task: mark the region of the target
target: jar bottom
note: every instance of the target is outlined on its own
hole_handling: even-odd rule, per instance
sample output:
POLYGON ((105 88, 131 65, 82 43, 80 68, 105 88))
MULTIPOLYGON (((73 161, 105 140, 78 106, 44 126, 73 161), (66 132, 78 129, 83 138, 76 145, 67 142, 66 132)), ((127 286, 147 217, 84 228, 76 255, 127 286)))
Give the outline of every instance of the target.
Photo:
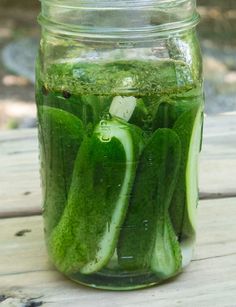
POLYGON ((94 288, 107 290, 126 291, 139 289, 153 286, 161 283, 181 273, 182 272, 177 272, 176 275, 163 278, 158 278, 156 274, 150 273, 139 275, 132 274, 130 273, 126 275, 125 274, 121 275, 107 275, 107 273, 100 272, 95 274, 86 275, 78 273, 68 276, 67 277, 76 282, 80 284, 94 288))
POLYGON ((100 289, 118 291, 126 291, 133 290, 150 287, 156 285, 160 284, 176 277, 181 274, 184 269, 190 264, 192 257, 193 252, 194 242, 193 238, 181 242, 182 260, 182 269, 178 271, 174 274, 169 276, 159 276, 154 273, 149 271, 143 272, 124 272, 107 268, 93 274, 82 274, 78 272, 73 274, 65 275, 70 279, 77 283, 93 288, 100 289))

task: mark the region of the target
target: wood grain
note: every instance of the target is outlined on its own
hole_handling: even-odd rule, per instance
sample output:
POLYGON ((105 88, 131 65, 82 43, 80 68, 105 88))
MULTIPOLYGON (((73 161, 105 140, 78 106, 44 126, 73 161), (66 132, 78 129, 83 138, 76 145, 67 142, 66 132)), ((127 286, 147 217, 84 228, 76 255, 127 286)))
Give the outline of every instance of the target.
POLYGON ((0 165, 1 169, 0 174, 0 217, 17 216, 19 215, 36 214, 41 211, 41 197, 39 173, 38 152, 37 133, 35 129, 30 129, 28 130, 22 130, 2 132, 0 134, 0 165))
POLYGON ((43 302, 43 306, 55 306, 108 307, 112 306, 121 307, 131 307, 137 305, 141 307, 158 307, 181 306, 186 307, 235 306, 236 296, 236 225, 235 221, 236 211, 236 198, 228 199, 200 201, 199 210, 199 220, 197 245, 194 259, 190 266, 177 278, 160 286, 133 292, 111 292, 92 289, 78 285, 68 280, 55 270, 48 260, 43 240, 43 231, 42 220, 41 216, 33 217, 4 219, 0 220, 0 290, 0 295, 8 297, 2 304, 16 303, 12 306, 24 306, 27 301, 43 302), (21 230, 31 230, 22 236, 17 236, 21 230))
POLYGON ((236 196, 236 120, 236 115, 231 116, 229 115, 218 115, 218 116, 205 117, 204 136, 203 147, 200 162, 200 177, 199 175, 200 190, 201 194, 209 194, 225 196, 230 195, 236 196))

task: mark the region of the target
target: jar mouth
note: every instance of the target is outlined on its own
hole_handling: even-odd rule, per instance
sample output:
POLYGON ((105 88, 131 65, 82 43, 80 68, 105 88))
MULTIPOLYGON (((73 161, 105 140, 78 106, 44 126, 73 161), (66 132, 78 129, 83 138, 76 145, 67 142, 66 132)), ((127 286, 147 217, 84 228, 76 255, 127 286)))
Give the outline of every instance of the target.
POLYGON ((89 0, 41 0, 42 6, 42 12, 38 19, 43 28, 58 35, 68 36, 86 39, 107 39, 140 40, 144 41, 152 39, 156 37, 165 36, 170 32, 179 32, 194 27, 199 21, 199 15, 196 11, 196 0, 105 0, 101 1, 89 0))

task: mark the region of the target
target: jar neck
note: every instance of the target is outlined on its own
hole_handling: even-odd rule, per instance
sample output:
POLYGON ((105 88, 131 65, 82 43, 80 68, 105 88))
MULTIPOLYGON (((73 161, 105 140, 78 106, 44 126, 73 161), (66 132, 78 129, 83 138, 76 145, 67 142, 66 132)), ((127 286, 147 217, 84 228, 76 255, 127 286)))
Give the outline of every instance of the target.
POLYGON ((196 11, 196 0, 105 0, 101 1, 93 0, 41 0, 42 6, 42 11, 39 20, 40 24, 49 31, 59 35, 70 36, 80 38, 96 39, 96 38, 124 40, 149 40, 158 37, 166 36, 171 32, 179 32, 193 27, 198 23, 199 17, 196 11))

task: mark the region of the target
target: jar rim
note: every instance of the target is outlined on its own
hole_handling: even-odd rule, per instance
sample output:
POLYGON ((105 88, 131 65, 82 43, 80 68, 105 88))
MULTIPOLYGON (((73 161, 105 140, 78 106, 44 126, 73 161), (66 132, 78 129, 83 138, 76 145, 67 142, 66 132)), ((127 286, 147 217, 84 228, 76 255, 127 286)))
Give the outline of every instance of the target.
POLYGON ((57 36, 61 36, 69 38, 75 38, 75 36, 78 41, 80 38, 84 41, 89 40, 93 41, 100 40, 110 40, 114 41, 119 40, 130 41, 131 39, 134 41, 152 41, 152 40, 168 36, 170 34, 176 33, 183 32, 190 29, 195 27, 199 23, 200 15, 196 12, 191 19, 162 25, 159 25, 142 28, 130 29, 110 29, 106 31, 105 29, 95 29, 87 27, 71 26, 66 25, 58 23, 48 20, 41 14, 39 15, 38 20, 39 23, 43 28, 57 36))
POLYGON ((59 35, 70 36, 75 36, 84 38, 119 39, 125 39, 145 40, 167 35, 168 32, 178 32, 195 26, 199 20, 199 15, 196 11, 196 0, 103 0, 99 1, 95 0, 41 0, 42 6, 42 12, 39 18, 39 22, 43 27, 49 31, 59 35))
POLYGON ((96 9, 103 8, 115 8, 113 9, 120 8, 129 7, 142 8, 157 9, 164 6, 172 7, 177 6, 184 3, 191 3, 195 4, 197 0, 124 0, 104 0, 100 1, 92 0, 40 0, 40 2, 53 6, 68 8, 91 8, 96 9))

